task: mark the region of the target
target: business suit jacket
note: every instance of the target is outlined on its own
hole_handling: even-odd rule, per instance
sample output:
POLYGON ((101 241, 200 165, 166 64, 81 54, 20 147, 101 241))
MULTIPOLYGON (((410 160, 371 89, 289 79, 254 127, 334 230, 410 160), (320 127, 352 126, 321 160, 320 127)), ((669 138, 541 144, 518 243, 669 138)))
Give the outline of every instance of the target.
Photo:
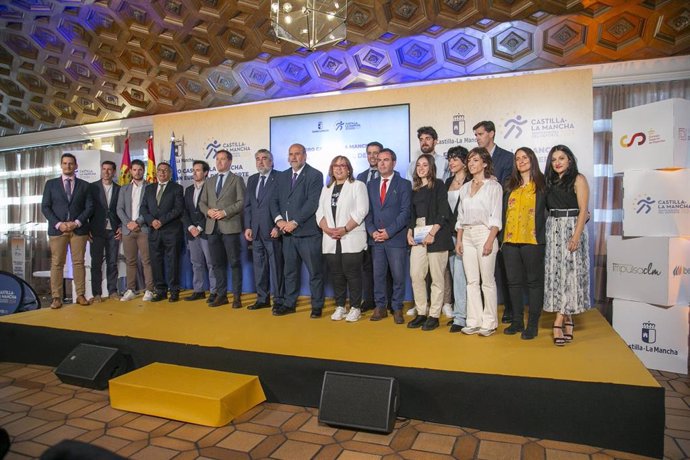
POLYGON ((259 173, 250 176, 248 180, 244 203, 244 225, 245 229, 251 229, 252 233, 255 238, 260 236, 264 239, 269 239, 271 230, 276 226, 271 216, 270 204, 277 192, 277 178, 280 173, 278 171, 272 170, 266 180, 263 193, 261 197, 257 197, 256 193, 259 183, 260 177, 259 173))
POLYGON ((111 228, 114 232, 121 225, 121 221, 117 214, 117 207, 120 185, 113 183, 112 187, 110 205, 108 206, 104 187, 102 181, 99 180, 88 185, 94 206, 94 210, 90 222, 90 230, 92 235, 100 237, 106 237, 106 222, 110 221, 111 228))
POLYGON ((205 239, 206 235, 204 231, 206 224, 206 217, 199 207, 199 203, 201 202, 201 195, 203 194, 206 184, 204 183, 200 192, 198 202, 194 204, 194 197, 195 185, 193 184, 186 188, 184 194, 184 211, 182 217, 183 225, 185 233, 190 237, 192 236, 188 232, 189 227, 193 226, 201 229, 200 237, 205 239))
POLYGON ((206 218, 205 233, 210 234, 213 232, 216 221, 222 234, 239 234, 242 230, 242 223, 241 212, 244 206, 245 186, 244 182, 241 178, 230 171, 225 173, 222 189, 217 197, 216 192, 216 186, 219 175, 207 179, 199 200, 199 209, 206 218), (223 219, 215 220, 207 217, 209 209, 220 209, 225 211, 227 215, 223 219))
MULTIPOLYGON (((407 247, 407 232, 411 209, 411 182, 394 173, 393 180, 389 181, 384 203, 380 204, 380 191, 381 177, 372 181, 367 186, 369 198, 369 212, 365 220, 366 229, 369 236, 379 229, 384 228, 390 237, 384 244, 393 247, 407 247)), ((372 240, 371 244, 375 244, 372 240)))
MULTIPOLYGON (((117 204, 117 215, 121 222, 121 230, 123 235, 128 235, 132 232, 125 226, 132 220, 132 182, 121 187, 118 197, 117 204)), ((139 207, 139 215, 136 221, 139 225, 142 233, 148 233, 149 229, 145 221, 141 212, 145 193, 148 186, 145 181, 143 184, 144 189, 141 191, 139 207)), ((155 189, 155 184, 152 185, 155 189)))
MULTIPOLYGON (((334 186, 326 187, 322 189, 318 208, 315 216, 318 224, 324 217, 329 228, 345 227, 352 217, 355 222, 361 222, 358 226, 340 238, 342 253, 358 253, 367 248, 367 237, 364 220, 369 210, 369 203, 366 185, 360 181, 349 182, 345 181, 337 201, 336 216, 334 221, 331 204, 334 186)), ((323 254, 336 254, 337 241, 326 234, 323 234, 322 250, 323 254)))
POLYGON ((514 156, 511 152, 501 148, 497 144, 492 156, 492 160, 494 169, 494 174, 498 180, 499 184, 503 187, 505 187, 505 182, 509 177, 513 170, 514 156))
MULTIPOLYGON (((367 181, 369 174, 371 168, 368 168, 356 176, 356 180, 360 181, 366 184, 367 184, 367 181)), ((376 171, 376 177, 378 177, 378 171, 376 171)))
POLYGON ((155 219, 160 221, 162 225, 158 230, 161 234, 168 234, 181 233, 182 227, 181 217, 184 209, 183 186, 171 181, 167 183, 160 199, 160 203, 156 203, 156 197, 158 185, 154 184, 145 188, 143 195, 143 201, 140 209, 140 213, 149 227, 155 219))
POLYGON ((280 173, 277 179, 277 191, 271 202, 271 216, 274 221, 279 214, 285 220, 297 222, 298 226, 292 234, 298 237, 319 235, 321 231, 317 224, 315 214, 318 207, 319 199, 323 185, 323 174, 306 163, 298 177, 294 189, 291 185, 293 172, 291 168, 280 173))
POLYGON ((87 235, 89 231, 88 221, 93 211, 93 202, 90 194, 88 193, 89 183, 74 176, 74 180, 73 191, 71 200, 68 200, 62 180, 62 176, 48 180, 45 186, 42 199, 42 211, 48 222, 48 235, 53 236, 59 236, 63 233, 55 228, 58 223, 63 222, 79 221, 82 225, 74 230, 74 234, 79 235, 87 235))

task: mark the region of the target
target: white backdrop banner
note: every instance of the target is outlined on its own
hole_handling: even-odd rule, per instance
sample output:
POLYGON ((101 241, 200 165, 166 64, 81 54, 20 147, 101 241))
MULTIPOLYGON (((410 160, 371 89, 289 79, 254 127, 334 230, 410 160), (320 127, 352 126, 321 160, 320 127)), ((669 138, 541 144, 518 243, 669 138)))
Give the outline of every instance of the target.
POLYGON ((690 140, 688 136, 690 132, 690 101, 683 99, 670 99, 615 112, 612 116, 613 158, 614 173, 621 173, 631 169, 654 169, 678 167, 683 168, 690 168, 690 140))
POLYGON ((624 215, 623 224, 623 233, 626 237, 641 236, 690 236, 690 179, 690 169, 668 171, 650 170, 627 170, 623 177, 623 187, 624 191, 623 202, 624 215))
POLYGON ((690 238, 649 237, 637 238, 623 238, 619 236, 610 236, 607 241, 607 296, 665 306, 677 305, 690 303, 690 238))
POLYGON ((688 374, 688 316, 690 308, 686 306, 677 306, 666 308, 626 300, 614 299, 613 304, 613 327, 647 368, 684 374, 688 374))
MULTIPOLYGON (((192 163, 196 158, 206 160, 214 167, 215 152, 222 147, 233 153, 233 171, 246 179, 255 172, 254 152, 261 148, 268 148, 270 144, 270 118, 289 115, 326 112, 401 104, 410 104, 410 129, 398 128, 400 138, 408 140, 412 159, 420 154, 416 131, 420 126, 433 126, 440 135, 436 151, 444 153, 452 146, 462 145, 469 149, 477 145, 471 127, 480 121, 491 120, 496 124, 495 144, 512 151, 524 145, 534 149, 543 167, 550 148, 558 143, 568 145, 576 155, 579 169, 591 182, 593 169, 592 89, 591 70, 587 69, 506 77, 493 77, 454 82, 436 82, 400 87, 389 87, 277 101, 268 101, 229 107, 154 116, 154 134, 157 162, 168 159, 170 154, 170 135, 174 132, 177 139, 181 139, 179 168, 181 181, 186 186, 189 182, 192 163)), ((333 156, 346 152, 357 173, 367 168, 363 141, 360 150, 344 148, 342 152, 325 151, 309 153, 307 161, 319 165, 329 164, 333 156), (327 156, 316 160, 315 155, 327 156)), ((307 133, 296 131, 289 134, 283 145, 298 143, 307 138, 307 133)), ((361 137, 369 142, 378 140, 378 132, 372 130, 361 137)), ((405 171, 410 158, 399 158, 396 170, 405 171)), ((273 151, 274 158, 287 158, 287 151, 273 151)))

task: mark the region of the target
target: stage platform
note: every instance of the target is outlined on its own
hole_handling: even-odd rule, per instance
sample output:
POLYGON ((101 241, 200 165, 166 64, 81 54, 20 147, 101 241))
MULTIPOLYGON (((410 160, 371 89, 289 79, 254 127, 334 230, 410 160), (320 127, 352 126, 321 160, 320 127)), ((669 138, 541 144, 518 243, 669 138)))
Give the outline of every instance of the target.
MULTIPOLYGON (((391 317, 379 322, 368 321, 370 314, 356 323, 330 321, 333 305, 327 303, 322 319, 309 319, 308 298, 301 298, 297 313, 283 317, 272 317, 270 309, 251 311, 229 307, 209 308, 204 301, 145 303, 139 298, 129 302, 110 301, 86 307, 71 304, 58 310, 47 309, 0 317, 0 361, 56 365, 80 342, 116 347, 131 355, 135 367, 160 362, 258 375, 269 401, 305 406, 318 407, 323 374, 325 370, 395 377, 400 383, 400 416, 480 429, 591 445, 657 457, 663 456, 664 391, 596 309, 577 317, 574 342, 564 347, 553 346, 550 327, 554 315, 543 314, 539 336, 530 342, 502 334, 503 326, 490 338, 449 333, 446 326, 430 332, 394 324, 391 317)), ((254 303, 254 295, 243 296, 244 306, 254 303)))

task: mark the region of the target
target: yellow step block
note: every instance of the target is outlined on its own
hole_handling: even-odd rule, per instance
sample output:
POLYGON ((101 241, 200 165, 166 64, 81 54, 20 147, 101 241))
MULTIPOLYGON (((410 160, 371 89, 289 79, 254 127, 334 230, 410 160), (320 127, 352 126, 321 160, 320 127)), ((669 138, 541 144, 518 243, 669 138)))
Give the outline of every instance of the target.
POLYGON ((160 363, 154 363, 110 380, 109 387, 111 406, 116 409, 145 414, 202 425, 216 427, 225 425, 248 410, 266 400, 265 396, 257 376, 232 373, 160 363))

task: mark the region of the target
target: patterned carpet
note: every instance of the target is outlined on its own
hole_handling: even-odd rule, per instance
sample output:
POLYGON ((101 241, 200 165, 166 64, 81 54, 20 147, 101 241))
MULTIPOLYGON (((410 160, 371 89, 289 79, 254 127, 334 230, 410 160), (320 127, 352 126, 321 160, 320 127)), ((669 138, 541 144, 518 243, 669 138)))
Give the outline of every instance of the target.
MULTIPOLYGON (((253 459, 264 458, 293 460, 308 459, 458 459, 467 458, 490 459, 585 459, 600 460, 614 458, 629 459, 644 458, 635 455, 588 446, 480 431, 469 428, 441 425, 414 420, 400 421, 391 435, 372 434, 318 425, 316 409, 265 403, 252 409, 227 426, 217 429, 115 410, 109 406, 107 391, 98 391, 61 384, 50 367, 9 363, 0 363, 0 425, 9 432, 12 442, 7 460, 37 458, 49 447, 64 439, 74 439, 101 446, 128 458, 152 460, 163 459, 253 459)), ((652 371, 654 376, 666 389, 666 415, 665 458, 678 459, 690 457, 690 381, 688 376, 652 371)))

